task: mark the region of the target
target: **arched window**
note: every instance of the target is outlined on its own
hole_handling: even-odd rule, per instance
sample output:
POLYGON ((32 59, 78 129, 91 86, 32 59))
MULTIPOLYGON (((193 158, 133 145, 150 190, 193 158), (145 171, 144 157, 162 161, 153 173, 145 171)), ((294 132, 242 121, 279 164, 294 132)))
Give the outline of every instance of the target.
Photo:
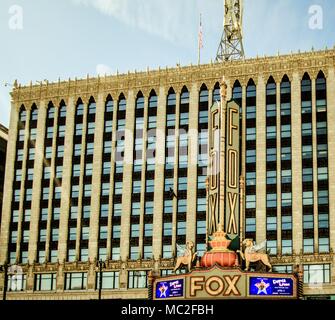
POLYGON ((22 123, 26 121, 26 117, 27 113, 24 105, 22 104, 21 108, 20 109, 19 118, 22 123))
POLYGON ((96 103, 94 98, 92 96, 89 101, 88 110, 88 114, 95 114, 96 112, 96 103))
POLYGON ((217 82, 214 87, 213 94, 213 103, 217 102, 216 101, 220 102, 221 100, 220 90, 220 86, 219 82, 217 82))
POLYGON ((184 86, 181 93, 181 104, 188 104, 189 102, 189 92, 186 86, 184 86))
POLYGON ((50 101, 48 105, 47 116, 48 119, 53 119, 55 114, 55 109, 53 103, 50 101))
POLYGON ((76 116, 83 116, 84 112, 84 105, 80 97, 77 102, 76 111, 76 116))
POLYGON ((31 112, 31 121, 37 121, 38 117, 38 110, 36 104, 33 104, 31 112))
POLYGON ((167 105, 170 106, 176 106, 176 95, 174 90, 172 89, 174 88, 170 88, 168 94, 167 101, 167 105))
POLYGON ((65 118, 66 116, 66 105, 63 99, 60 104, 59 115, 60 118, 65 118))

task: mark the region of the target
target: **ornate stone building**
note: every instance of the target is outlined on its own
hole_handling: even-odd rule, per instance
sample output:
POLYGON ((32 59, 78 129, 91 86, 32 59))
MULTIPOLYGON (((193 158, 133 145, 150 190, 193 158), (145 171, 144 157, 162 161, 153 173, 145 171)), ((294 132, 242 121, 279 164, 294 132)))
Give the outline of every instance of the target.
MULTIPOLYGON (((146 284, 148 271, 154 269, 164 275, 171 272, 176 245, 193 240, 200 255, 206 249, 206 187, 208 111, 213 102, 220 99, 219 80, 225 75, 228 85, 228 97, 234 99, 241 106, 241 168, 245 181, 245 235, 259 242, 267 239, 272 261, 277 271, 290 272, 298 265, 304 269, 305 296, 321 295, 329 297, 335 294, 335 272, 333 250, 335 245, 335 92, 335 50, 320 51, 196 66, 191 66, 103 77, 26 86, 16 85, 13 91, 0 244, 0 264, 10 263, 7 299, 93 299, 98 297, 100 266, 102 270, 102 298, 147 298, 146 284)), ((4 273, 1 273, 0 287, 4 288, 4 273)))
POLYGON ((2 209, 3 189, 5 172, 6 152, 7 147, 8 133, 8 129, 2 125, 0 123, 0 226, 1 224, 2 209))

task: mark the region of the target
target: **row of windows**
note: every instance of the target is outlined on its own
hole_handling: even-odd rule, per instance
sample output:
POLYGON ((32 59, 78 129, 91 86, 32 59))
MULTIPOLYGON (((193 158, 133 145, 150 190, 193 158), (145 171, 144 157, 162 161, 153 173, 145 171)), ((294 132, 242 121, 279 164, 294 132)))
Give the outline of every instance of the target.
MULTIPOLYGON (((330 283, 331 276, 329 264, 303 264, 304 278, 303 280, 305 284, 317 284, 330 283)), ((119 271, 109 272, 102 272, 102 279, 100 280, 100 273, 96 272, 96 289, 100 289, 100 282, 102 291, 103 290, 108 290, 119 289, 119 271)), ((65 273, 65 290, 87 290, 87 273, 82 272, 80 273, 65 273)), ((37 291, 56 291, 56 273, 51 273, 49 274, 36 274, 34 290, 37 291)), ((137 271, 128 271, 128 289, 146 288, 148 280, 148 272, 144 270, 139 270, 137 271)), ((25 291, 27 282, 26 278, 26 274, 16 274, 18 275, 8 276, 7 285, 7 291, 25 291)), ((273 267, 274 272, 283 273, 293 273, 293 265, 279 265, 273 267)), ((166 276, 172 274, 172 270, 161 270, 161 275, 166 276)))

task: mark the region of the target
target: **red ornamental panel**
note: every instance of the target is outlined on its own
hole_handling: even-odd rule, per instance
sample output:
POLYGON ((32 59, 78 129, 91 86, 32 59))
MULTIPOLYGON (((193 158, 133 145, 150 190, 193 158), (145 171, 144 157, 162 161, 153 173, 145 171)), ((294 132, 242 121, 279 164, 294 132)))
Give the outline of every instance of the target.
POLYGON ((235 252, 208 252, 206 253, 205 253, 201 260, 201 266, 204 267, 209 268, 217 264, 223 267, 231 267, 235 266, 237 260, 237 256, 235 252))

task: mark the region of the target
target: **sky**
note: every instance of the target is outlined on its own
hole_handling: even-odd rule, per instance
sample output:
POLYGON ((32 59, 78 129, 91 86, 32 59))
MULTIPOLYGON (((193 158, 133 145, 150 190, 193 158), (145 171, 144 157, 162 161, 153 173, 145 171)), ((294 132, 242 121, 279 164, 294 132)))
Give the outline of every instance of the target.
MULTIPOLYGON (((201 63, 208 63, 214 61, 223 30, 223 0, 29 0, 0 0, 0 123, 9 126, 11 85, 16 78, 23 85, 46 79, 54 81, 77 77, 84 78, 88 75, 124 73, 130 71, 162 68, 181 65, 198 64, 198 35, 200 13, 202 17, 203 41, 204 46, 201 52, 201 63)), ((244 0, 244 11, 243 32, 246 58, 274 55, 315 49, 333 48, 335 44, 335 0, 244 0)))

